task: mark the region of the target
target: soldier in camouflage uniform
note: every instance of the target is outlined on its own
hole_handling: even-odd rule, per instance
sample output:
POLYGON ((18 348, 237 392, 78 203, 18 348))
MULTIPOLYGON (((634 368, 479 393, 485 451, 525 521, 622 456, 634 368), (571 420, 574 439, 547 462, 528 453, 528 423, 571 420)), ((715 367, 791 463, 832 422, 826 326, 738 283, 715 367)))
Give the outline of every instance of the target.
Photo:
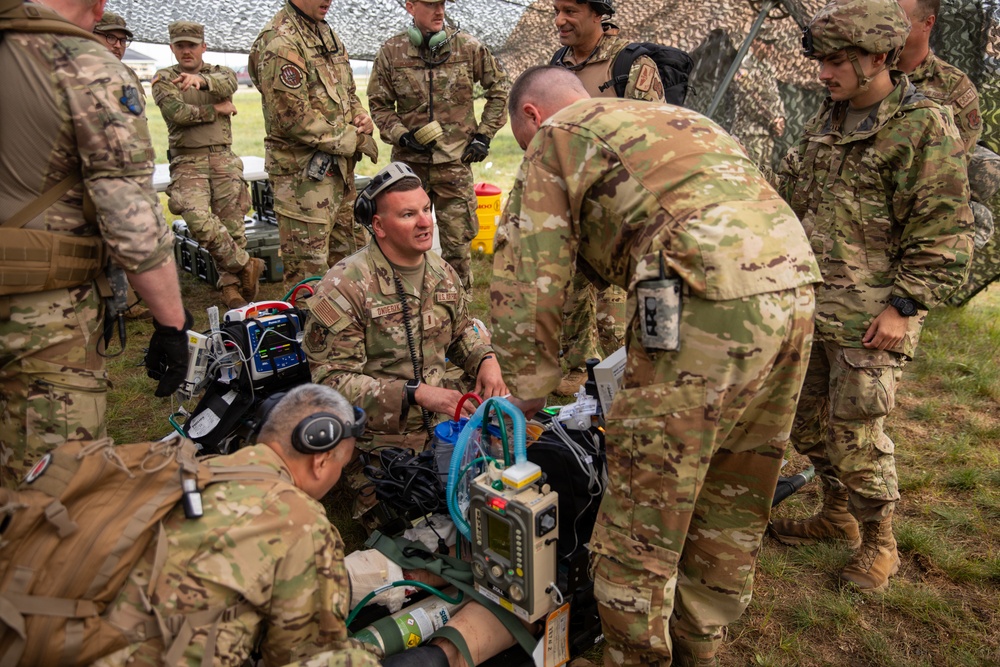
POLYGON ((169 25, 170 48, 179 64, 158 71, 152 81, 152 94, 168 127, 171 182, 168 190, 170 211, 183 217, 193 237, 211 254, 219 273, 218 287, 221 291, 221 300, 227 308, 240 308, 257 297, 259 280, 266 266, 262 259, 250 257, 246 249, 244 217, 250 206, 248 189, 243 177, 243 162, 231 150, 232 139, 231 118, 237 111, 231 97, 238 87, 235 72, 227 67, 207 64, 202 60, 205 50, 204 27, 198 23, 178 21, 169 25))
POLYGON ((707 118, 681 107, 625 100, 590 99, 577 79, 561 68, 530 68, 513 87, 510 100, 512 131, 526 152, 496 237, 492 299, 493 340, 513 392, 530 416, 560 380, 559 341, 566 291, 575 270, 627 290, 627 369, 607 419, 608 484, 591 542, 595 588, 607 645, 605 665, 713 665, 727 624, 739 617, 750 600, 754 568, 806 364, 812 332, 813 287, 820 274, 799 222, 731 137, 707 118))
MULTIPOLYGON (((941 105, 950 107, 965 147, 970 170, 970 182, 974 178, 972 171, 980 166, 972 161, 982 129, 979 98, 976 88, 964 72, 940 58, 930 50, 929 40, 940 9, 940 0, 898 0, 911 23, 911 30, 899 59, 899 69, 907 74, 910 81, 920 93, 941 105)), ((975 246, 977 250, 984 246, 993 233, 993 214, 986 206, 989 198, 980 198, 973 187, 971 207, 975 217, 975 246)))
POLYGON ((348 637, 345 621, 350 605, 350 583, 344 563, 344 545, 337 528, 330 524, 320 500, 334 487, 354 452, 354 440, 349 429, 331 442, 310 441, 310 446, 326 451, 306 453, 295 444, 297 426, 316 413, 332 413, 346 426, 355 424, 354 410, 342 396, 327 387, 306 384, 293 389, 274 406, 262 428, 257 444, 208 462, 214 468, 253 466, 281 473, 283 479, 215 483, 202 497, 204 515, 197 520, 187 519, 181 503, 163 519, 160 545, 156 539, 133 568, 125 586, 105 613, 106 620, 128 631, 141 625, 160 628, 160 633, 99 659, 93 667, 176 664, 242 667, 258 649, 265 665, 278 666, 335 648, 338 659, 332 666, 376 667, 379 663, 369 647, 348 637), (182 641, 183 653, 169 657, 163 651, 175 641, 182 641), (167 547, 162 562, 158 557, 157 546, 167 547))
POLYGON ((899 57, 898 69, 907 74, 909 80, 921 94, 943 106, 951 107, 956 124, 969 157, 974 150, 982 129, 978 92, 968 76, 958 68, 940 58, 930 50, 929 39, 940 10, 940 0, 898 0, 911 24, 911 28, 899 57))
POLYGON ((926 310, 937 305, 962 283, 972 250, 972 223, 963 145, 949 111, 917 93, 904 75, 893 69, 910 25, 896 0, 836 0, 818 11, 803 39, 806 55, 820 62, 819 78, 829 89, 829 97, 806 127, 803 139, 786 157, 781 171, 782 192, 802 221, 820 264, 825 283, 817 290, 816 338, 790 441, 813 462, 823 486, 823 509, 807 520, 774 519, 771 532, 780 542, 796 545, 828 540, 858 549, 839 577, 863 591, 882 591, 900 564, 890 520, 899 497, 892 442, 882 429, 893 404, 903 365, 914 356, 926 310))
POLYGON ((785 111, 777 83, 777 73, 772 63, 773 46, 776 38, 772 30, 763 28, 751 46, 750 52, 745 58, 733 82, 734 115, 730 133, 741 142, 750 158, 767 174, 771 174, 775 140, 784 134, 785 124, 785 111))
MULTIPOLYGON (((611 83, 613 65, 618 55, 630 42, 619 34, 620 29, 608 21, 615 13, 610 0, 555 0, 553 6, 555 13, 554 22, 562 48, 553 56, 553 64, 567 68, 578 76, 591 97, 616 97, 616 90, 611 83)), ((563 360, 568 372, 554 393, 564 396, 573 395, 586 380, 585 363, 587 359, 611 354, 624 344, 625 324, 625 292, 613 285, 598 292, 584 275, 578 274, 573 278, 564 327, 563 360)), ((660 102, 664 100, 663 85, 656 65, 650 57, 644 55, 633 61, 624 93, 624 98, 660 102)))
MULTIPOLYGON (((133 38, 133 34, 127 27, 127 23, 123 17, 113 11, 105 11, 100 20, 94 28, 94 32, 104 41, 109 49, 119 60, 123 59, 125 52, 133 38)), ((144 91, 138 76, 133 69, 125 65, 133 83, 144 96, 144 91)))
POLYGON ((438 225, 442 256, 457 272, 466 291, 471 291, 471 242, 478 232, 477 206, 471 164, 486 159, 492 138, 506 122, 505 103, 509 82, 503 69, 484 44, 468 33, 444 26, 444 0, 408 0, 405 5, 413 20, 413 26, 389 39, 378 51, 367 91, 372 116, 383 141, 392 145, 392 160, 406 163, 417 173, 431 197, 438 225), (434 141, 421 142, 414 133, 433 121, 440 123, 443 134, 434 141), (481 83, 486 100, 481 119, 477 123, 474 112, 474 86, 481 83))
MULTIPOLYGON (((127 28, 127 24, 124 18, 116 13, 106 10, 93 31, 100 39, 104 41, 108 48, 118 59, 122 60, 129 45, 133 38, 133 33, 127 28)), ((129 306, 125 314, 126 318, 136 320, 146 320, 151 319, 152 315, 147 308, 139 304, 139 300, 130 283, 127 294, 127 302, 129 306)), ((123 64, 132 81, 134 87, 141 97, 143 109, 146 104, 145 91, 137 74, 132 68, 123 64)))
MULTIPOLYGON (((453 417, 462 392, 445 386, 446 359, 475 379, 475 390, 484 398, 508 393, 486 332, 469 317, 464 289, 454 269, 431 249, 433 234, 430 201, 418 178, 403 163, 393 163, 372 180, 376 191, 383 173, 401 179, 374 197, 376 212, 372 218, 362 213, 358 222, 371 229, 375 242, 329 270, 306 305, 305 346, 314 382, 327 384, 364 409, 369 416, 369 437, 358 445, 364 450, 390 444, 422 451, 430 436, 427 424, 453 417)), ((357 476, 347 482, 359 489, 364 480, 357 476)), ((360 514, 371 502, 355 507, 360 514)))
MULTIPOLYGON (((103 438, 107 383, 101 338, 105 313, 103 298, 111 295, 103 272, 109 259, 121 267, 144 298, 161 326, 153 338, 171 333, 184 339, 185 319, 173 257, 173 237, 164 220, 152 185, 153 153, 141 97, 125 69, 92 31, 103 11, 103 0, 90 5, 72 0, 47 0, 43 3, 17 4, 0 13, 0 86, 5 100, 0 108, 0 253, 5 257, 0 264, 0 484, 12 487, 35 459, 64 441, 103 438)), ((170 361, 175 369, 187 365, 186 345, 182 354, 172 347, 170 361)), ((177 387, 160 385, 168 393, 177 387)))
POLYGON ((259 34, 250 51, 248 69, 255 86, 261 91, 265 130, 266 168, 273 185, 275 211, 277 215, 286 289, 308 277, 324 274, 328 268, 366 244, 363 231, 354 224, 352 205, 355 197, 354 166, 362 154, 377 162, 378 150, 372 135, 374 127, 357 96, 346 47, 324 20, 329 4, 323 0, 288 0, 259 34))

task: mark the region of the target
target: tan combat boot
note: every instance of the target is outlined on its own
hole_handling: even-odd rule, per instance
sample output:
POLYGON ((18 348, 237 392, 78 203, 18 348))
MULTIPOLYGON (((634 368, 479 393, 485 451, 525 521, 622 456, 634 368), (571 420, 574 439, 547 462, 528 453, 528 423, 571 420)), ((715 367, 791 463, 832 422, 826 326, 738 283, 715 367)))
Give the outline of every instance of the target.
POLYGON ((861 592, 870 593, 880 592, 888 588, 889 578, 899 571, 900 562, 892 529, 891 515, 880 521, 863 522, 863 543, 840 575, 841 582, 855 585, 861 592))
POLYGON ((584 385, 588 378, 586 370, 572 370, 565 375, 558 386, 553 393, 558 396, 566 397, 575 395, 579 391, 581 386, 584 385))
POLYGON ((235 284, 229 284, 222 287, 221 292, 221 299, 222 301, 228 309, 232 309, 241 308, 247 305, 247 301, 242 296, 237 285, 235 284))
POLYGON ((782 518, 772 519, 768 530, 774 538, 783 544, 794 546, 814 544, 820 542, 842 542, 854 549, 860 547, 862 542, 857 521, 848 510, 848 491, 836 491, 824 488, 822 507, 818 513, 808 519, 800 520, 782 518))
POLYGON ((239 291, 245 299, 252 302, 256 299, 259 289, 259 281, 266 269, 266 264, 263 259, 251 257, 238 275, 240 282, 239 291))

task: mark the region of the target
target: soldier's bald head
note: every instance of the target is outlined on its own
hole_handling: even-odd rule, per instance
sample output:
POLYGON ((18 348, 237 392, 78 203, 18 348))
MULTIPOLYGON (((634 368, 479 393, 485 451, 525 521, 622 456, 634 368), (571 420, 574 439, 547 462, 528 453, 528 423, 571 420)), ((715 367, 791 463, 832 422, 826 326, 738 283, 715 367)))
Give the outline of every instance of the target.
POLYGON ((78 27, 91 32, 103 14, 106 0, 35 0, 40 4, 47 6, 78 27))
POLYGON ((575 102, 590 97, 579 78, 567 69, 557 66, 546 65, 532 67, 524 71, 513 85, 508 97, 508 106, 512 129, 519 144, 523 149, 537 130, 538 125, 553 114, 575 102))

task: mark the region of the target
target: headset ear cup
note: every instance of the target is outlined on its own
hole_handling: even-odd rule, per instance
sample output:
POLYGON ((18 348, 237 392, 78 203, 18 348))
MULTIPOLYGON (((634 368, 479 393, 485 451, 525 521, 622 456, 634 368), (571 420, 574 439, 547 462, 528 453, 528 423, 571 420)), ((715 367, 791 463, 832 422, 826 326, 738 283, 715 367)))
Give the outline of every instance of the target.
POLYGON ((423 33, 414 25, 407 27, 406 32, 408 39, 412 46, 419 48, 423 43, 423 33))
POLYGON ((376 212, 376 206, 375 201, 359 193, 355 201, 354 210, 354 215, 356 222, 360 224, 371 233, 372 229, 373 218, 376 212))
POLYGON ((308 454, 322 453, 331 450, 343 439, 345 431, 343 423, 335 415, 328 413, 316 413, 300 421, 293 431, 291 441, 294 448, 301 453, 308 454))
POLYGON ((429 37, 428 42, 428 49, 434 50, 448 39, 448 36, 446 32, 442 30, 429 37))

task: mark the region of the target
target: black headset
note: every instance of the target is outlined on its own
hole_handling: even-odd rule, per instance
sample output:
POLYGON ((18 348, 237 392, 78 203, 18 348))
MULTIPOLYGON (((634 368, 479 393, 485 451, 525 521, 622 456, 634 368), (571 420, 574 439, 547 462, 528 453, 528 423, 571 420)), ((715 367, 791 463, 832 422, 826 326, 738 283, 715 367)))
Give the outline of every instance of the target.
POLYGON ((337 416, 331 413, 321 412, 312 414, 300 421, 293 431, 291 438, 291 443, 296 451, 305 454, 316 454, 330 451, 343 440, 349 438, 357 438, 363 435, 367 420, 367 415, 361 408, 353 406, 353 421, 344 422, 337 416))
POLYGON ((396 183, 406 178, 419 178, 416 174, 407 164, 400 162, 392 162, 376 174, 364 189, 358 193, 354 206, 354 212, 355 220, 373 234, 373 219, 377 212, 376 207, 376 197, 382 192, 396 183))

